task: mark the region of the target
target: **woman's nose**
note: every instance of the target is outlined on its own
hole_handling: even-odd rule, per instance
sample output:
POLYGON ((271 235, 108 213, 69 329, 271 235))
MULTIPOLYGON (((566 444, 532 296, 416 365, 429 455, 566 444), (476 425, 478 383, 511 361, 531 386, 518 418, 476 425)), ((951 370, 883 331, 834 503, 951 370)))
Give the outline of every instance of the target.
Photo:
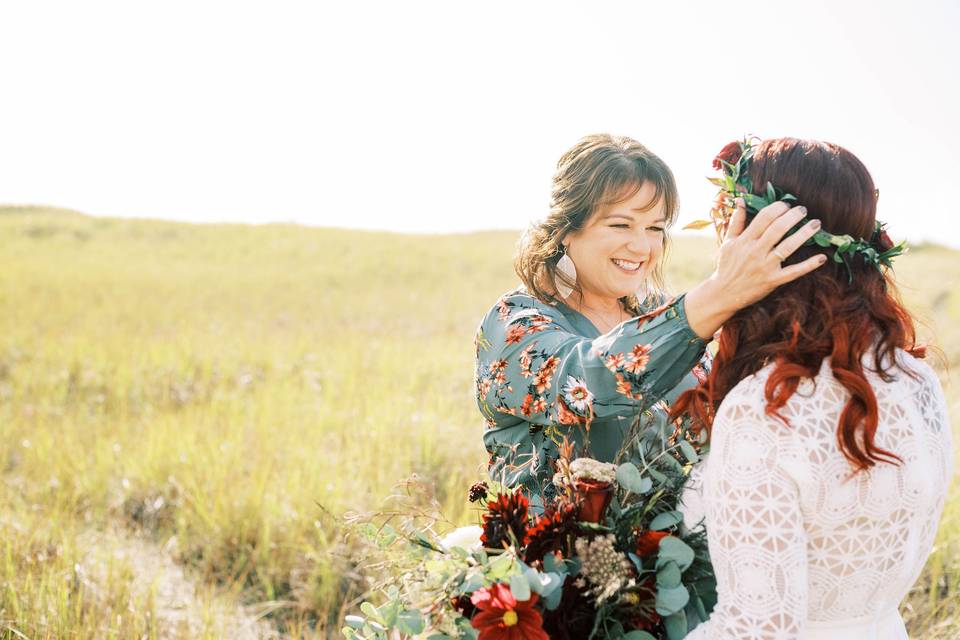
POLYGON ((643 230, 638 233, 633 235, 626 248, 638 257, 646 257, 650 251, 650 242, 645 230, 643 230))

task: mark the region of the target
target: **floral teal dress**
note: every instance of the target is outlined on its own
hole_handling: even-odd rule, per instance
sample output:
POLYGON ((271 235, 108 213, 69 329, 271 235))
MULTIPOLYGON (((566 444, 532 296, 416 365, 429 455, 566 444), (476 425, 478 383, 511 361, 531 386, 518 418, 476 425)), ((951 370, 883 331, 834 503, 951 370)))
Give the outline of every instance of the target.
POLYGON ((566 437, 577 446, 577 455, 588 455, 602 461, 612 462, 625 444, 637 415, 644 413, 644 427, 665 422, 670 403, 683 391, 696 385, 702 377, 706 343, 690 328, 685 315, 682 296, 637 318, 628 320, 602 335, 586 317, 559 301, 556 305, 544 304, 521 289, 504 295, 484 318, 476 336, 476 399, 487 424, 483 439, 490 457, 489 472, 492 479, 526 489, 533 506, 539 506, 543 497, 552 494, 551 480, 560 442, 566 437), (589 428, 589 452, 581 448, 589 428))

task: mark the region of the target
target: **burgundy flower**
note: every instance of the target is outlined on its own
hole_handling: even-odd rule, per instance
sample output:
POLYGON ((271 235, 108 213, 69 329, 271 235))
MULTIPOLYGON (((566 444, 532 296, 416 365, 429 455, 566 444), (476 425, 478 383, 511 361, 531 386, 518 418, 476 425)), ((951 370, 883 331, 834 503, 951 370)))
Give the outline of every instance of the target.
POLYGON ((523 492, 518 490, 512 493, 498 495, 496 499, 488 502, 487 507, 487 513, 483 515, 483 533, 480 540, 486 548, 502 548, 511 544, 514 538, 518 544, 522 545, 526 541, 529 516, 529 501, 523 492))
POLYGON ((576 481, 577 492, 582 500, 580 508, 580 520, 595 523, 601 523, 613 496, 613 487, 610 483, 592 480, 582 479, 576 481))
POLYGON ((881 229, 877 237, 877 245, 881 252, 885 252, 894 247, 894 244, 892 240, 885 229, 881 229))
POLYGON ((637 534, 636 539, 636 554, 641 557, 646 557, 654 554, 658 552, 660 541, 670 533, 663 531, 652 531, 648 530, 637 534))
POLYGON ((712 165, 715 170, 722 170, 723 166, 721 162, 722 161, 732 164, 736 164, 739 160, 742 154, 741 144, 736 141, 727 144, 717 155, 714 159, 712 165))
POLYGON ((528 531, 526 547, 524 551, 524 559, 529 563, 540 561, 549 553, 563 550, 567 544, 569 537, 575 533, 577 518, 577 509, 575 504, 564 503, 554 507, 548 507, 542 515, 536 517, 528 531))

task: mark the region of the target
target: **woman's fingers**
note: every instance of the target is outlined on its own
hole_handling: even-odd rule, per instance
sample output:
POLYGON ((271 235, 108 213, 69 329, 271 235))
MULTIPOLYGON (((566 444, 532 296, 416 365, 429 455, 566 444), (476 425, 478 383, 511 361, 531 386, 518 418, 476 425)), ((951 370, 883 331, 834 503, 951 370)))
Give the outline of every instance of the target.
POLYGON ((762 209, 746 228, 741 236, 751 240, 760 238, 771 224, 785 213, 790 210, 790 206, 780 200, 762 209))
POLYGON ((742 198, 736 198, 735 203, 735 211, 730 221, 723 239, 726 240, 736 238, 743 232, 746 220, 746 210, 744 202, 742 198))
POLYGON ((827 262, 827 256, 823 254, 812 257, 800 263, 786 267, 781 269, 776 281, 776 287, 797 279, 809 273, 818 268, 827 262))
POLYGON ((797 223, 801 221, 806 214, 806 208, 801 206, 792 208, 773 221, 767 228, 759 240, 760 250, 764 250, 769 251, 783 239, 784 235, 788 233, 797 223))
POLYGON ((821 224, 819 220, 811 220, 793 234, 784 239, 772 252, 778 256, 785 260, 791 255, 820 230, 821 224))

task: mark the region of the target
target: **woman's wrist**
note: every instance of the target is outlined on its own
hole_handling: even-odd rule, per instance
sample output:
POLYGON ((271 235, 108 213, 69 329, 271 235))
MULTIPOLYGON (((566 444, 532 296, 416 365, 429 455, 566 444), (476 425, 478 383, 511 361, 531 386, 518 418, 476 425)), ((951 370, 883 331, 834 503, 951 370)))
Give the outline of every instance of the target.
POLYGON ((715 278, 711 277, 697 285, 684 296, 684 310, 689 326, 700 338, 709 341, 725 322, 740 308, 731 292, 726 290, 715 278))

